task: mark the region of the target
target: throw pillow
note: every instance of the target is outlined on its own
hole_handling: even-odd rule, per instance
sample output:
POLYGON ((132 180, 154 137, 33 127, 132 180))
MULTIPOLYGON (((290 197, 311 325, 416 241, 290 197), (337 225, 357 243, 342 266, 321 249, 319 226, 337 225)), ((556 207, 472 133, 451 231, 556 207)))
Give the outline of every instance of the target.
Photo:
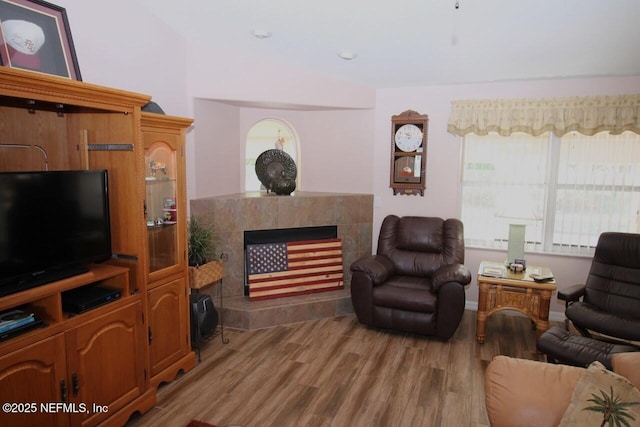
POLYGON ((608 370, 599 362, 594 362, 587 369, 584 375, 578 382, 574 390, 571 401, 562 419, 560 426, 593 426, 597 427, 602 425, 617 426, 625 426, 640 425, 640 391, 631 384, 627 379, 608 370))

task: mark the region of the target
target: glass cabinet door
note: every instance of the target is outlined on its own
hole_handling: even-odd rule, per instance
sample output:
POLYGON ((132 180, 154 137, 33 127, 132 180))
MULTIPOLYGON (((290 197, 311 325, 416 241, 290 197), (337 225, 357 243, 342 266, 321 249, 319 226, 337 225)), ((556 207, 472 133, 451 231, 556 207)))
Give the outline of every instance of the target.
POLYGON ((165 141, 156 141, 145 148, 145 165, 146 200, 145 211, 147 224, 149 264, 149 274, 178 264, 178 215, 185 214, 177 209, 178 192, 177 180, 178 176, 176 150, 165 141))

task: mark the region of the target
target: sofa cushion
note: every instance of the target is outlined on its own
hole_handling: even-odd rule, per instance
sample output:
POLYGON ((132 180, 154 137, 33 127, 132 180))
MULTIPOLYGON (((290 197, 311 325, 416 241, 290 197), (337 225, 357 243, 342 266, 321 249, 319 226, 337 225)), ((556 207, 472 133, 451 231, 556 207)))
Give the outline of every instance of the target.
POLYGON ((636 388, 640 389, 640 352, 630 352, 628 353, 620 353, 612 356, 612 363, 613 371, 629 380, 636 388))
POLYGON ((640 422, 640 391, 624 377, 608 370, 599 362, 594 362, 587 368, 585 373, 576 385, 569 405, 566 410, 559 426, 635 425, 640 422), (609 406, 612 401, 617 410, 609 406), (622 424, 620 420, 626 421, 622 424))
POLYGON ((586 369, 562 365, 557 365, 505 356, 495 356, 488 366, 485 375, 485 401, 488 418, 492 427, 553 427, 558 425, 570 401, 575 385, 584 373, 586 369))

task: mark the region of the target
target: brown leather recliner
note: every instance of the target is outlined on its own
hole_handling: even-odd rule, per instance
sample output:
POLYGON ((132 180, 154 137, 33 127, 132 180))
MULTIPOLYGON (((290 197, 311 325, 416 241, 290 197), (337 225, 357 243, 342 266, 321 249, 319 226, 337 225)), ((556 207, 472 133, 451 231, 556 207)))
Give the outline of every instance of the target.
POLYGON ((454 334, 462 318, 465 304, 465 287, 471 280, 470 273, 464 265, 464 235, 462 222, 456 219, 444 219, 432 217, 398 217, 390 214, 382 223, 376 255, 369 255, 359 259, 351 265, 352 276, 351 283, 352 303, 359 322, 370 326, 432 336, 447 339, 454 334))
POLYGON ((600 235, 588 277, 584 285, 575 285, 558 292, 558 298, 567 302, 565 313, 567 317, 584 336, 591 336, 592 332, 623 340, 640 342, 640 234, 612 232, 605 232, 600 235))

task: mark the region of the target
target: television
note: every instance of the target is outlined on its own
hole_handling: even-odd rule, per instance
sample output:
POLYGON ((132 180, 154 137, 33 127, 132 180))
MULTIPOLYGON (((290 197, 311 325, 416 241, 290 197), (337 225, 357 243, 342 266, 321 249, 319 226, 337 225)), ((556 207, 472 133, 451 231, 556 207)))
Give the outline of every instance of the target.
POLYGON ((106 260, 111 257, 111 241, 108 188, 108 175, 106 170, 73 170, 67 171, 19 172, 0 172, 0 297, 86 272, 89 264, 106 260))

